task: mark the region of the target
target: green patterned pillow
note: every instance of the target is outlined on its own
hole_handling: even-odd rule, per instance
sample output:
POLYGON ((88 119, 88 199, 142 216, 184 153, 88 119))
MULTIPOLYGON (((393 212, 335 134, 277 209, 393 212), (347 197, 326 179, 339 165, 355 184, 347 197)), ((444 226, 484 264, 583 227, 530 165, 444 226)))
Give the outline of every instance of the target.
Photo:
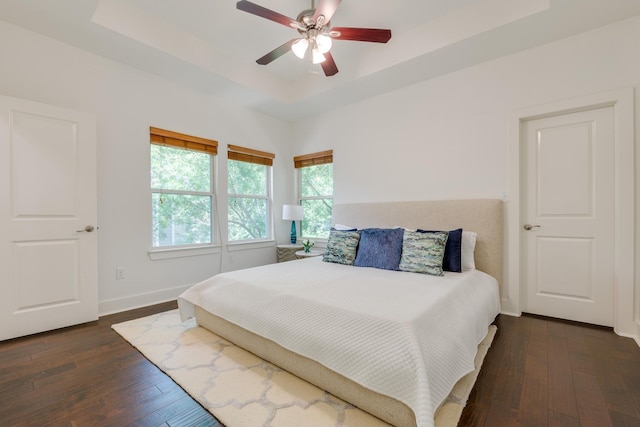
POLYGON ((448 232, 424 233, 405 230, 404 234, 402 254, 399 266, 400 271, 422 273, 437 276, 443 276, 443 269, 442 267, 445 247, 448 237, 448 232))
POLYGON ((342 231, 331 229, 325 252, 323 256, 323 261, 348 265, 352 265, 355 259, 360 236, 360 231, 342 231))

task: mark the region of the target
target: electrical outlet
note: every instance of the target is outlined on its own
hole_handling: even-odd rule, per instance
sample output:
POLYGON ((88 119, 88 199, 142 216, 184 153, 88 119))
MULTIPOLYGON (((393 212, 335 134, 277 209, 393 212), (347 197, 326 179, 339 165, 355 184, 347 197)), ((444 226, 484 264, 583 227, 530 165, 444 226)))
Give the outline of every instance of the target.
POLYGON ((229 264, 233 263, 233 256, 230 254, 228 254, 228 262, 229 264))
POLYGON ((125 278, 125 273, 123 268, 119 267, 117 268, 116 269, 116 278, 117 280, 121 280, 125 278))

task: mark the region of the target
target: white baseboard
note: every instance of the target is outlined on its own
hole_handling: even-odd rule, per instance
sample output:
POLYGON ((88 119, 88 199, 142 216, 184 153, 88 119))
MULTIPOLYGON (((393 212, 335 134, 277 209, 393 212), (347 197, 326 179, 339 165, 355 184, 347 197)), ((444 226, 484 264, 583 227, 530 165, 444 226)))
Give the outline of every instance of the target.
POLYGON ((174 288, 166 289, 143 294, 139 294, 120 298, 102 301, 99 302, 99 316, 111 314, 165 302, 175 300, 179 295, 192 286, 191 284, 174 288))
POLYGON ((632 334, 619 333, 614 331, 617 335, 623 337, 633 339, 638 346, 640 346, 640 341, 638 337, 639 336, 635 336, 632 334))
POLYGON ((635 328, 635 335, 630 336, 630 338, 633 338, 638 346, 640 347, 640 323, 637 319, 634 323, 636 327, 635 328))
POLYGON ((501 314, 510 316, 515 317, 521 317, 522 315, 522 313, 518 313, 509 311, 505 311, 503 310, 499 313, 501 314))

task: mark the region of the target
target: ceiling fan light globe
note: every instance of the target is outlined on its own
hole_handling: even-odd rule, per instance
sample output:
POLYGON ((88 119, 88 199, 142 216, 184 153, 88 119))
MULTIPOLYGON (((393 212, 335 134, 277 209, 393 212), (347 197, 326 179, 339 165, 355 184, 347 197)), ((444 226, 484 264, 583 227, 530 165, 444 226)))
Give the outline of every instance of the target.
POLYGON ((292 52, 300 59, 304 59, 307 50, 309 46, 309 41, 305 38, 300 38, 300 39, 293 43, 291 47, 292 52))
POLYGON ((326 58, 320 50, 316 48, 315 47, 312 51, 312 63, 315 64, 319 64, 325 61, 327 59, 326 58))
POLYGON ((332 45, 332 38, 325 34, 320 34, 316 37, 316 41, 318 49, 323 54, 327 52, 331 49, 332 45))

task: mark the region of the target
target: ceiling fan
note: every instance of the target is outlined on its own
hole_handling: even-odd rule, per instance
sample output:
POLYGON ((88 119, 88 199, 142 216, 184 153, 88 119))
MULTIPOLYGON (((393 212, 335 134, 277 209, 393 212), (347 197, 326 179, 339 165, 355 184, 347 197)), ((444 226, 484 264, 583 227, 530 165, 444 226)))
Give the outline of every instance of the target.
POLYGON ((298 57, 314 64, 320 64, 326 76, 332 76, 338 73, 338 69, 330 52, 333 40, 347 40, 383 43, 387 43, 391 37, 391 30, 381 29, 338 27, 330 28, 330 21, 342 0, 320 0, 316 9, 314 0, 312 0, 310 9, 303 10, 295 20, 276 12, 246 0, 237 1, 237 9, 271 20, 275 22, 296 29, 302 37, 292 39, 255 61, 261 65, 266 65, 288 52, 291 51, 298 57))

